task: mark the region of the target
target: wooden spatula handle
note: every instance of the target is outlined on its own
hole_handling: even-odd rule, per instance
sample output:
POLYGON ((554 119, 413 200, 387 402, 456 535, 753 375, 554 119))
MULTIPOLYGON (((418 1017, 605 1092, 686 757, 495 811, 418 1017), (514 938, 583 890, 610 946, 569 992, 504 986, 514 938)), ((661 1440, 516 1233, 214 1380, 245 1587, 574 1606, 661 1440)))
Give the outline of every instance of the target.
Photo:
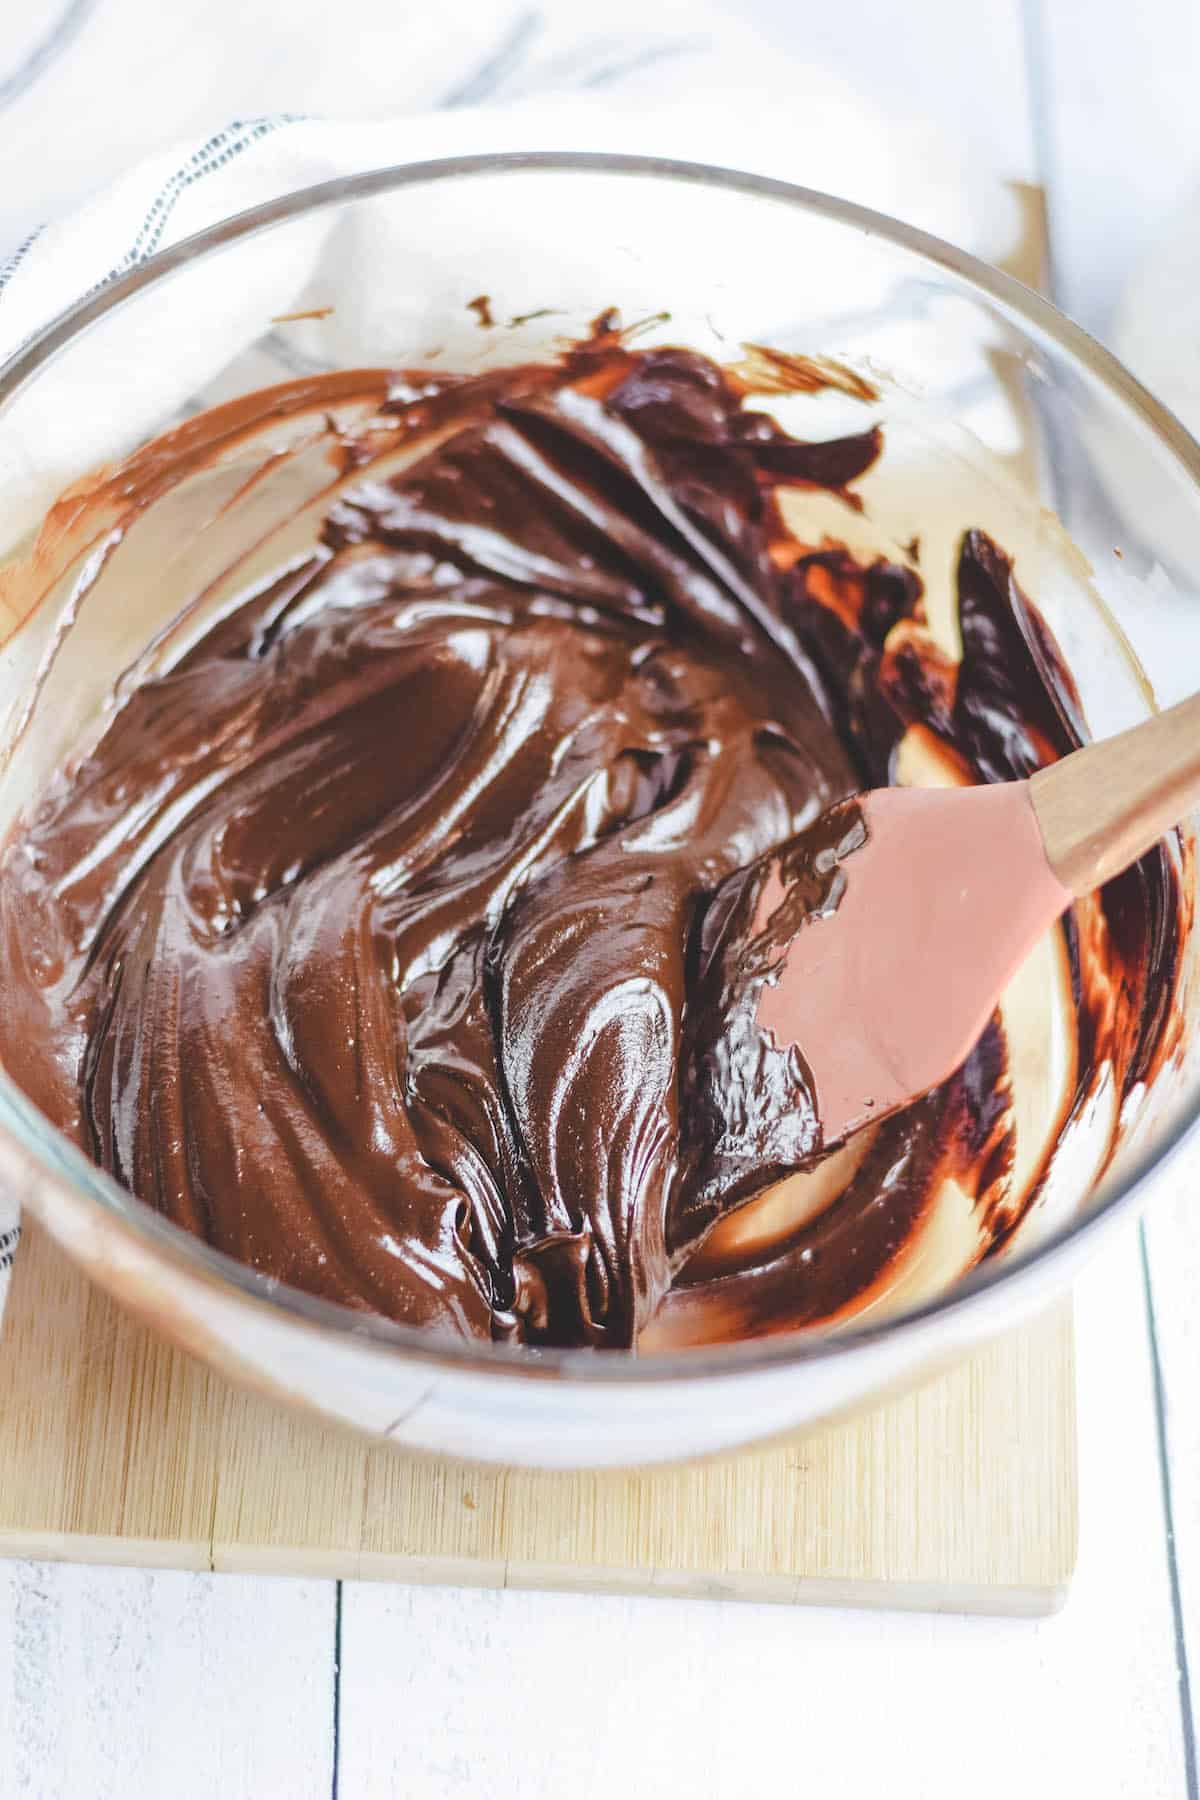
POLYGON ((1031 796, 1052 870, 1065 887, 1077 896, 1092 891, 1133 862, 1193 809, 1200 808, 1200 695, 1196 695, 1124 733, 1085 747, 1035 774, 1030 781, 1031 796))

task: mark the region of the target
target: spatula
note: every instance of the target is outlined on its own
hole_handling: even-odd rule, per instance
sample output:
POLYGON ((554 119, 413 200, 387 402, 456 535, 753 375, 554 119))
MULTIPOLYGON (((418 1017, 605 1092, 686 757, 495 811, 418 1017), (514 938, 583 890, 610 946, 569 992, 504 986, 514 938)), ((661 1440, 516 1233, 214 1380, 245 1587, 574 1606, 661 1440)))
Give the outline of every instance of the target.
MULTIPOLYGON (((1117 736, 1082 748, 1024 780, 973 787, 877 789, 858 797, 867 839, 840 862, 844 883, 836 908, 808 919, 791 939, 776 981, 761 987, 756 1017, 781 1047, 795 1042, 813 1077, 823 1140, 829 1146, 908 1103, 948 1076, 965 1058, 1028 952, 1072 902, 1123 871, 1200 802, 1200 698, 1199 694, 1117 736)), ((759 932, 780 900, 778 883, 759 900, 754 929, 759 932)))

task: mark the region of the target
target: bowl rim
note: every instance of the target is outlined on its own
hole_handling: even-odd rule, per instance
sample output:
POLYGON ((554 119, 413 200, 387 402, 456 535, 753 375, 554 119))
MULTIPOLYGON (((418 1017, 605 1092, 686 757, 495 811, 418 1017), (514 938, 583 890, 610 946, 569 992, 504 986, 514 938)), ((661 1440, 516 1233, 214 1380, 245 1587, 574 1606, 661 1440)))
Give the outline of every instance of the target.
MULTIPOLYGON (((527 1379, 570 1379, 607 1386, 734 1376, 835 1361, 975 1309, 1002 1287, 1012 1293, 1051 1272, 1119 1215, 1133 1212, 1147 1183, 1200 1126, 1199 1095, 1102 1201, 1013 1259, 987 1259, 943 1294, 872 1324, 850 1325, 827 1335, 790 1333, 647 1355, 526 1347, 458 1339, 427 1327, 408 1326, 303 1292, 231 1258, 178 1226, 123 1189, 48 1121, 6 1072, 0 1068, 0 1129, 50 1177, 88 1195, 154 1252, 299 1323, 437 1367, 527 1379)), ((1105 348, 1036 291, 942 239, 853 202, 772 177, 690 161, 622 153, 531 151, 470 154, 380 166, 297 188, 218 221, 144 260, 116 270, 20 345, 0 367, 0 418, 9 403, 74 339, 111 311, 197 258, 307 213, 401 189, 466 177, 535 172, 659 179, 770 200, 886 242, 950 274, 957 282, 982 294, 1030 338, 1046 338, 1134 415, 1200 489, 1200 446, 1178 420, 1105 348)))

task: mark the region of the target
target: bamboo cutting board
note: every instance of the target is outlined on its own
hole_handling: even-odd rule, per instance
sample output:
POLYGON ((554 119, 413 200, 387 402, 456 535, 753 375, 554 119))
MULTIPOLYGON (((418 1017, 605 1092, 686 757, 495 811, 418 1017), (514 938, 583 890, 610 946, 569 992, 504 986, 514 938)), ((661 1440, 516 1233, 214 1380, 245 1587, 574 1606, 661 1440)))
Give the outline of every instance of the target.
POLYGON ((1074 1564, 1076 1529, 1074 1394, 1070 1310, 1059 1309, 910 1395, 796 1443, 695 1466, 648 1473, 543 1475, 459 1466, 364 1443, 238 1391, 131 1321, 32 1227, 21 1246, 0 1341, 0 1553, 48 1559, 445 1582, 1003 1612, 1045 1612, 1062 1600, 1074 1564))

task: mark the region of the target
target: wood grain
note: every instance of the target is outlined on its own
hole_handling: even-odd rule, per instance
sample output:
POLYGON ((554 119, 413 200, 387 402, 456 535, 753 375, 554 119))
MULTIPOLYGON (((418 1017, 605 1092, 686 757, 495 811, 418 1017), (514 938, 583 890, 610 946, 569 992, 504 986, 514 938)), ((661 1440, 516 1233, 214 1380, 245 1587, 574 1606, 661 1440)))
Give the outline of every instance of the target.
POLYGON ((1051 869, 1066 888, 1082 897, 1125 869, 1200 804, 1200 695, 1193 695, 1131 729, 1079 750, 1038 771, 1030 780, 1030 793, 1051 869))
POLYGON ((421 1459, 337 1433, 226 1386, 207 1369, 157 1340, 87 1284, 37 1230, 30 1230, 18 1262, 0 1346, 0 1552, 32 1557, 462 1583, 1011 1612, 1049 1611, 1064 1595, 1074 1562, 1077 1512, 1070 1314, 1061 1309, 910 1395, 799 1442, 692 1467, 651 1472, 554 1475, 480 1469, 421 1459))

